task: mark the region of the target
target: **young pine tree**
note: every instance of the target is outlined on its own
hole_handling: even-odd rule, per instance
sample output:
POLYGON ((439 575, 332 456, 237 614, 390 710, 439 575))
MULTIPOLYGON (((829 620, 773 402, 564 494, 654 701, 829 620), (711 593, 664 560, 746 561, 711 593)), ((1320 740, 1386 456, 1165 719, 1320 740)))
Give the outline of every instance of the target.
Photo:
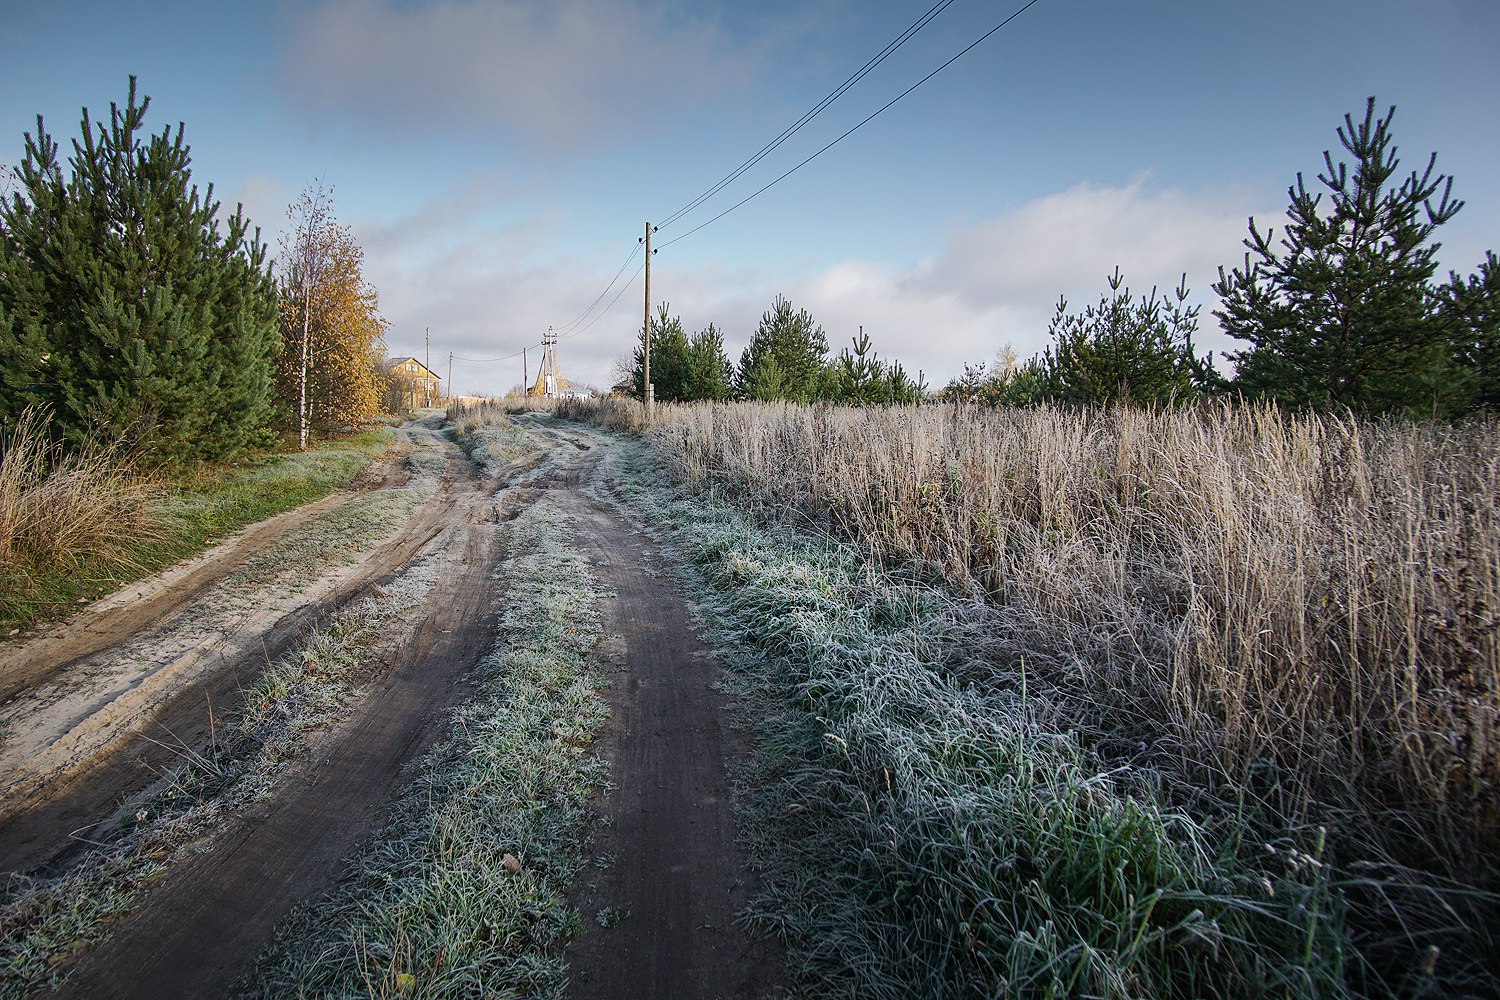
POLYGON ((183 126, 146 137, 141 133, 150 98, 137 102, 133 76, 126 107, 111 106, 109 127, 94 124, 86 109, 65 175, 59 148, 38 117, 37 135, 25 135, 25 158, 15 172, 20 187, 0 210, 0 377, 7 390, 0 401, 0 420, 11 422, 20 406, 38 402, 51 409, 54 429, 75 445, 96 435, 132 441, 149 457, 165 461, 225 457, 267 434, 271 413, 271 360, 278 347, 275 293, 265 263, 265 248, 239 210, 220 225, 211 185, 202 195, 192 183, 183 126))
POLYGON ((1133 298, 1117 267, 1108 280, 1110 292, 1081 313, 1069 313, 1066 300, 1060 300, 1048 332, 1053 341, 1040 360, 1047 395, 1073 403, 1106 405, 1119 402, 1146 405, 1191 399, 1211 388, 1217 377, 1207 356, 1197 356, 1192 337, 1196 331, 1199 306, 1187 306, 1186 276, 1170 298, 1160 298, 1154 288, 1149 296, 1133 298))
POLYGON ((1467 278, 1450 271, 1450 281, 1440 290, 1441 310, 1450 323, 1453 357, 1464 397, 1471 408, 1500 412, 1500 261, 1492 250, 1486 256, 1477 273, 1467 278))
POLYGON ((1372 96, 1362 123, 1348 115, 1336 134, 1353 163, 1338 162, 1325 150, 1320 193, 1309 191, 1300 172, 1289 192, 1288 222, 1279 244, 1251 220, 1244 267, 1221 274, 1213 289, 1223 298, 1217 315, 1225 332, 1250 345, 1231 356, 1237 366, 1236 385, 1248 394, 1273 398, 1295 407, 1426 414, 1452 409, 1451 353, 1446 320, 1439 312, 1430 279, 1436 269, 1434 231, 1458 212, 1463 202, 1451 200, 1451 178, 1435 173, 1435 152, 1422 172, 1398 177, 1399 162, 1389 129, 1395 108, 1377 120, 1372 96))
POLYGON ((742 354, 736 377, 736 390, 741 397, 756 400, 783 399, 796 402, 811 402, 818 394, 828 349, 826 335, 807 310, 794 310, 791 301, 778 295, 771 309, 766 312, 742 354))
MULTIPOLYGON (((650 367, 655 399, 660 402, 686 402, 685 387, 689 365, 689 342, 680 318, 670 314, 670 303, 659 303, 656 315, 651 319, 650 367)), ((645 399, 644 345, 639 337, 634 351, 631 379, 635 398, 645 399)))

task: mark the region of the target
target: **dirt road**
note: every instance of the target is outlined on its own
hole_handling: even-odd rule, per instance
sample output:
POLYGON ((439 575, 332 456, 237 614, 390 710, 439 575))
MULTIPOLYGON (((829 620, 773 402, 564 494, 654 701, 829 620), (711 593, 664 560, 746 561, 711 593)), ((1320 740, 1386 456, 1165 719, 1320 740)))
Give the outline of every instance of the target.
POLYGON ((492 570, 501 556, 496 525, 545 493, 569 508, 603 585, 618 593, 612 612, 623 673, 612 696, 612 722, 605 742, 614 790, 600 807, 614 821, 600 831, 593 850, 620 859, 577 890, 585 928, 570 956, 576 997, 761 996, 776 982, 776 958, 732 927, 732 917, 749 892, 729 807, 723 760, 735 750, 718 721, 712 660, 693 638, 678 594, 649 567, 654 553, 612 509, 584 492, 608 438, 543 419, 530 421, 541 451, 487 478, 430 423, 410 427, 406 468, 381 470, 364 490, 333 497, 243 532, 199 560, 106 601, 73 628, 0 653, 0 685, 14 732, 0 750, 0 873, 58 871, 124 826, 178 756, 202 751, 263 670, 331 611, 421 565, 433 582, 393 632, 377 670, 337 724, 261 798, 221 822, 206 840, 166 869, 108 938, 62 962, 68 997, 220 996, 261 950, 285 911, 334 884, 343 857, 380 824, 403 767, 433 739, 464 690, 462 679, 489 647, 505 595, 492 570), (629 915, 607 930, 592 918, 607 906, 629 915))

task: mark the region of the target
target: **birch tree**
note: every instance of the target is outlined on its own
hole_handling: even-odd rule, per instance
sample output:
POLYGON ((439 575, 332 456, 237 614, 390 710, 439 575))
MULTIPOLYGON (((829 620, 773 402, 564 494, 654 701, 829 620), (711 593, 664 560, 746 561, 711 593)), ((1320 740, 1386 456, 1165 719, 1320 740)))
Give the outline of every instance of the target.
POLYGON ((284 398, 290 406, 301 449, 306 449, 310 429, 315 425, 331 427, 364 419, 379 411, 381 405, 383 340, 388 324, 378 311, 378 293, 363 277, 364 252, 349 229, 335 219, 332 208, 332 190, 318 183, 307 189, 287 210, 293 227, 283 246, 280 294, 284 351, 278 378, 284 398))

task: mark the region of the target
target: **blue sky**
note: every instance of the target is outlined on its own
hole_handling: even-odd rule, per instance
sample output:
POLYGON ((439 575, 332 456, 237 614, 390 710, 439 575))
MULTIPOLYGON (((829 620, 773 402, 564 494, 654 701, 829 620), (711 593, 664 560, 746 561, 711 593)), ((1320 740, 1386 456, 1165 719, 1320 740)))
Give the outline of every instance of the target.
MULTIPOLYGON (((1040 350, 1059 294, 1078 306, 1097 298, 1116 263, 1134 289, 1174 286, 1184 272, 1203 313, 1202 346, 1229 349, 1210 317, 1217 266, 1239 262, 1248 217, 1277 222, 1298 170, 1312 182, 1346 112, 1361 116, 1367 96, 1398 108, 1393 128, 1404 168, 1421 168, 1432 151, 1467 207, 1440 231, 1442 266, 1468 273, 1500 242, 1500 7, 1491 0, 1137 0, 1041 0, 927 84, 777 186, 697 234, 684 234, 766 183, 881 106, 1015 11, 1025 0, 955 0, 928 27, 736 184, 658 235, 652 289, 693 331, 715 322, 735 358, 777 293, 812 311, 837 349, 864 327, 877 349, 938 384, 1009 343, 1024 357, 1040 350)), ((635 260, 603 302, 615 305, 574 326, 636 245, 646 220, 665 220, 774 137, 933 6, 931 0, 687 3, 668 0, 332 0, 249 4, 0 1, 0 162, 14 165, 39 112, 55 138, 72 139, 83 105, 102 117, 136 74, 155 130, 184 121, 196 178, 229 205, 240 201, 274 246, 291 200, 318 177, 333 185, 335 212, 367 250, 366 273, 380 293, 391 353, 420 355, 430 327, 433 366, 446 375, 447 357, 495 359, 539 342, 549 324, 566 331, 559 350, 565 376, 603 385, 639 330, 643 297, 635 260)), ((499 363, 453 362, 458 392, 500 392, 521 380, 520 359, 499 363)))

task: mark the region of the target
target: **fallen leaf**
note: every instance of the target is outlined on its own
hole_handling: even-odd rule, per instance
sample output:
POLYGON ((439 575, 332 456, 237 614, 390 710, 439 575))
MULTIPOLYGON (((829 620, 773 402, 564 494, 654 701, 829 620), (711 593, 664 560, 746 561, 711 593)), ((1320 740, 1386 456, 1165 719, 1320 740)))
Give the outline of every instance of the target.
POLYGON ((518 859, 509 853, 506 853, 502 860, 502 867, 506 870, 512 872, 518 872, 521 868, 521 864, 518 859))

